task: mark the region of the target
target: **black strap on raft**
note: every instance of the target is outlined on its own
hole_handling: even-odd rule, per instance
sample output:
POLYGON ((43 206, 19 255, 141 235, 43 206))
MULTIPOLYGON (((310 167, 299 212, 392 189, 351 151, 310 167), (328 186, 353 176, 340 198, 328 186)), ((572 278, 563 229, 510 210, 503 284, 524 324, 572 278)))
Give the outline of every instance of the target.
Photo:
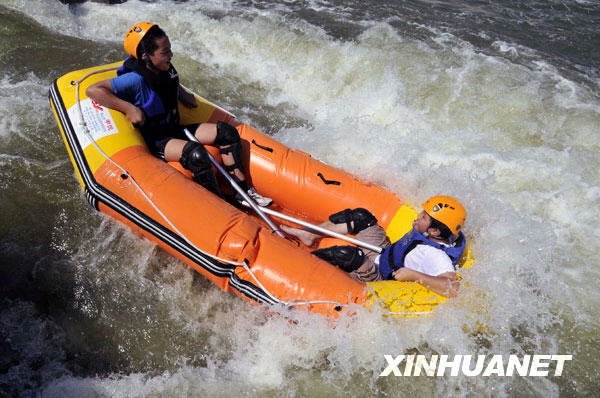
POLYGON ((327 185, 340 185, 342 184, 338 181, 334 180, 328 180, 324 177, 322 173, 319 172, 317 175, 319 177, 320 177, 323 182, 327 185))
POLYGON ((274 150, 272 148, 258 144, 254 139, 250 142, 258 147, 264 150, 272 153, 274 150))

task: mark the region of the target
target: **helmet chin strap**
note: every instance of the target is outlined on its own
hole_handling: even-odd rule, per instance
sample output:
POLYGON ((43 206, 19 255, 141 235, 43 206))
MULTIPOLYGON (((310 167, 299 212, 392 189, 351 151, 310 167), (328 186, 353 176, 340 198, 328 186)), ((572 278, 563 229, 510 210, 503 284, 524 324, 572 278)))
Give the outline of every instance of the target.
POLYGON ((143 41, 139 41, 142 48, 143 52, 142 58, 140 59, 146 63, 146 67, 150 66, 148 69, 152 70, 153 72, 158 70, 151 60, 145 47, 143 41))
POLYGON ((428 231, 430 228, 434 228, 432 226, 432 223, 430 223, 430 224, 422 234, 424 237, 428 238, 432 237, 433 238, 437 238, 432 236, 431 235, 428 231))
POLYGON ((435 228, 430 225, 425 232, 422 233, 423 236, 427 238, 442 241, 447 241, 439 236, 434 236, 430 233, 427 231, 431 228, 435 228))
POLYGON ((148 53, 144 53, 144 54, 141 58, 142 61, 145 62, 147 67, 152 70, 156 70, 156 68, 149 56, 146 54, 148 53))
MULTIPOLYGON (((433 236, 427 231, 426 231, 422 233, 423 236, 427 238, 436 240, 444 242, 451 246, 455 245, 454 244, 455 239, 456 241, 457 235, 453 235, 448 239, 441 238, 440 236, 433 236)), ((432 227, 428 227, 428 229, 430 228, 432 227)))

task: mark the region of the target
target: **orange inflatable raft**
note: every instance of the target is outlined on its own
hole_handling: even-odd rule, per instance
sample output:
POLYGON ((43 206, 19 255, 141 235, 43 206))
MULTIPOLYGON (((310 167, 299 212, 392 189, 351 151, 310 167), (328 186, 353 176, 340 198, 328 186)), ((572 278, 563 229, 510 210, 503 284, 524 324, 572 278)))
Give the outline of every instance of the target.
MULTIPOLYGON (((350 278, 346 273, 311 254, 308 248, 276 235, 255 213, 234 207, 192 181, 190 174, 177 163, 166 163, 151 155, 140 134, 121 113, 98 105, 85 96, 85 90, 90 84, 115 76, 118 63, 72 72, 56 80, 50 89, 50 102, 73 164, 88 201, 98 210, 121 222, 184 262, 225 291, 231 291, 248 300, 270 306, 278 304, 303 308, 334 316, 352 304, 369 306, 376 304, 384 309, 382 314, 412 316, 431 312, 444 298, 417 284, 392 281, 363 283, 350 278)), ((409 230, 416 212, 380 186, 362 181, 347 173, 327 165, 298 150, 293 150, 245 124, 239 124, 237 128, 242 138, 246 174, 259 192, 274 199, 276 211, 316 224, 328 219, 329 214, 348 208, 366 207, 375 215, 393 242, 409 230)), ((179 107, 183 124, 223 121, 234 123, 233 115, 197 96, 198 108, 179 107)), ((333 238, 321 239, 321 247, 341 243, 333 238)), ((219 160, 218 151, 211 147, 206 148, 219 160)), ((225 181, 221 181, 223 190, 229 189, 225 181)))

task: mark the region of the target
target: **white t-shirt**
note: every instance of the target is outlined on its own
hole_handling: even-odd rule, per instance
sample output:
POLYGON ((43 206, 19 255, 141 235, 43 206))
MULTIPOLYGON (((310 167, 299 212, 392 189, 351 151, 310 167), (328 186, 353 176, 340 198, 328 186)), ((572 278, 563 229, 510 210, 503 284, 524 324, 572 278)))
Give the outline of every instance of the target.
POLYGON ((406 255, 404 262, 404 266, 428 275, 435 276, 448 272, 456 272, 450 258, 445 252, 432 246, 424 244, 418 245, 406 255))

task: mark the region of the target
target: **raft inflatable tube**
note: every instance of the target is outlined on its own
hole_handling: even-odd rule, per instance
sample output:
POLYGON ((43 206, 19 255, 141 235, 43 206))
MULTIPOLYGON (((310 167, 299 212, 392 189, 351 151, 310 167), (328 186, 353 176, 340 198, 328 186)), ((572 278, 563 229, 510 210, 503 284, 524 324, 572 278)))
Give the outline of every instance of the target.
MULTIPOLYGON (((415 283, 389 281, 362 283, 353 279, 343 271, 311 254, 308 248, 274 234, 263 220, 251 211, 236 208, 191 180, 191 174, 177 163, 167 163, 151 155, 140 134, 122 113, 101 106, 85 96, 86 88, 96 82, 116 76, 116 69, 122 62, 71 72, 57 79, 50 88, 49 99, 68 152, 88 202, 96 209, 119 221, 190 266, 225 291, 231 291, 251 302, 269 306, 280 305, 303 308, 335 317, 353 304, 382 307, 384 316, 414 316, 430 312, 447 299, 415 283)), ((353 176, 314 159, 307 153, 289 148, 247 125, 238 123, 231 114, 197 95, 198 108, 180 107, 182 124, 223 121, 236 124, 243 142, 246 176, 259 192, 274 199, 275 210, 314 224, 327 220, 330 214, 348 208, 366 207, 375 215, 393 242, 411 229, 417 213, 392 193, 377 185, 361 181, 353 176)), ((348 243, 332 238, 323 238, 319 247, 348 243)), ((218 161, 221 157, 214 147, 206 147, 218 161)), ((223 191, 232 191, 224 179, 220 183, 223 191)))

